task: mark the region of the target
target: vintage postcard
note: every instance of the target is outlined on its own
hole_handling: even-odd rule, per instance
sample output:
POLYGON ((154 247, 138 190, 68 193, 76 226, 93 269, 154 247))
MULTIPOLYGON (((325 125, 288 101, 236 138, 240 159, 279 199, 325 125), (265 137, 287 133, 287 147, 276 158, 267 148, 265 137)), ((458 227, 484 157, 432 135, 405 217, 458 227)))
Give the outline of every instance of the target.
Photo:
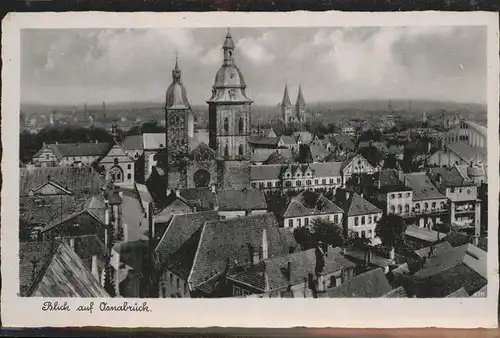
POLYGON ((2 23, 2 271, 2 322, 5 327, 74 326, 153 327, 431 327, 496 327, 497 321, 498 277, 499 77, 498 15, 494 13, 320 13, 294 12, 290 13, 29 13, 8 15, 2 23))

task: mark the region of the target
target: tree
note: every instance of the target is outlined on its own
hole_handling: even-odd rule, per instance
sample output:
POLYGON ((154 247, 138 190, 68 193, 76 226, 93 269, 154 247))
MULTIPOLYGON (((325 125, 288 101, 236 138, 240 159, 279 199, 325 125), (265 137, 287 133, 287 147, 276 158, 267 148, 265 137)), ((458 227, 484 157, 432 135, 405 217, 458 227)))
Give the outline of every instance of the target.
POLYGON ((312 232, 316 243, 321 242, 331 245, 334 247, 340 246, 341 247, 345 245, 345 239, 341 225, 333 223, 329 219, 323 218, 315 218, 312 223, 312 232))
POLYGON ((406 225, 402 217, 392 214, 384 215, 377 223, 375 231, 376 234, 381 240, 384 245, 390 247, 390 259, 394 259, 394 248, 399 244, 404 242, 403 234, 406 230, 406 225))
POLYGON ((317 244, 308 227, 297 227, 299 228, 295 228, 293 233, 296 241, 302 248, 303 250, 307 250, 315 247, 317 244))

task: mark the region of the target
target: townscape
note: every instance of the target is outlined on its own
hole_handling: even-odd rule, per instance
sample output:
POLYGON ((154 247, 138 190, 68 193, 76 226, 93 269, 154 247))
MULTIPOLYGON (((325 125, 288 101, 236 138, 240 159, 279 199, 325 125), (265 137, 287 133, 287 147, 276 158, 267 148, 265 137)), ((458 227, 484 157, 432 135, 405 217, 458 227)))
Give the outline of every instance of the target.
POLYGON ((122 116, 106 117, 107 105, 59 117, 53 112, 39 121, 21 114, 20 195, 19 237, 20 243, 20 295, 28 297, 237 298, 404 298, 485 297, 487 284, 486 263, 488 230, 487 127, 459 111, 434 112, 418 111, 417 103, 408 102, 416 119, 407 119, 389 102, 379 115, 369 119, 354 116, 326 124, 307 103, 307 87, 292 88, 285 82, 278 114, 255 121, 245 80, 234 56, 236 39, 229 30, 222 38, 221 67, 216 70, 208 105, 197 110, 209 111, 206 118, 191 106, 187 89, 182 80, 182 58, 176 57, 161 114, 154 113, 149 121, 122 116), (295 101, 289 93, 292 89, 298 91, 295 101))

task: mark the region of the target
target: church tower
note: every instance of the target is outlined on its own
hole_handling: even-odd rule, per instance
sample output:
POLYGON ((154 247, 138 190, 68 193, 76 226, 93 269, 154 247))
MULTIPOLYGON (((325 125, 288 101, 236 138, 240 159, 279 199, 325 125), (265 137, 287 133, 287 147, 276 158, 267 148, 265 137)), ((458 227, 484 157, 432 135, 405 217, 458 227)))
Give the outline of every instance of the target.
POLYGON ((251 119, 251 105, 253 101, 248 98, 245 93, 246 85, 242 74, 234 62, 234 44, 229 29, 223 44, 223 62, 221 67, 217 72, 212 90, 212 96, 207 102, 209 106, 209 145, 216 153, 218 159, 229 161, 249 161, 251 150, 248 143, 250 137, 251 119))
POLYGON ((300 84, 299 86, 298 95, 295 108, 296 113, 296 117, 298 121, 303 122, 305 121, 305 102, 302 91, 301 86, 300 84))
POLYGON ((284 94, 281 106, 282 118, 285 123, 289 123, 292 119, 292 106, 288 91, 287 84, 285 87, 284 94))
POLYGON ((185 172, 188 159, 189 147, 189 131, 193 128, 190 125, 192 118, 191 108, 187 97, 187 93, 181 81, 181 71, 178 66, 178 61, 176 56, 175 67, 172 71, 172 82, 168 88, 166 93, 165 114, 166 149, 167 151, 166 158, 167 180, 166 185, 168 189, 182 188, 186 186, 185 172))

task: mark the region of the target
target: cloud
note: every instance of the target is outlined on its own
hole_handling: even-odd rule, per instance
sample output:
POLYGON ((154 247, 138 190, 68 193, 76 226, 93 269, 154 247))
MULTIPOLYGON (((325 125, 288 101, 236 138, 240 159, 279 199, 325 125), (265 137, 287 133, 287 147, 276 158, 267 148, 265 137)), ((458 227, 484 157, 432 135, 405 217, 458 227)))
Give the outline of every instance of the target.
POLYGON ((222 49, 220 46, 216 46, 206 51, 202 57, 201 58, 201 63, 205 65, 215 65, 221 63, 222 59, 222 49))
POLYGON ((272 53, 270 51, 268 47, 272 43, 274 39, 274 35, 270 32, 266 32, 258 37, 253 37, 243 38, 238 41, 237 46, 238 50, 246 57, 255 64, 270 64, 275 60, 276 56, 272 53))

